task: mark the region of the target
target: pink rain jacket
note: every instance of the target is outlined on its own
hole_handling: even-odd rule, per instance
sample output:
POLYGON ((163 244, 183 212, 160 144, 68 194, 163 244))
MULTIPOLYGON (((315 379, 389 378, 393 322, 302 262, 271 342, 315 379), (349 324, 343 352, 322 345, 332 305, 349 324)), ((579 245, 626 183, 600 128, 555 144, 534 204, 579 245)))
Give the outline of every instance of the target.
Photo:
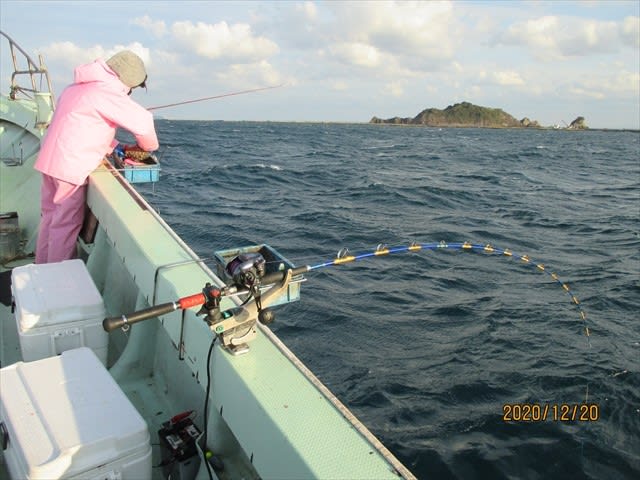
POLYGON ((129 89, 102 59, 92 63, 80 66, 75 69, 75 82, 64 90, 58 101, 51 124, 42 143, 40 152, 34 166, 36 170, 63 181, 78 185, 83 184, 88 176, 100 163, 106 154, 110 153, 118 143, 114 140, 117 126, 129 131, 135 136, 137 144, 146 151, 157 151, 158 145, 152 114, 134 101, 128 95, 129 89))

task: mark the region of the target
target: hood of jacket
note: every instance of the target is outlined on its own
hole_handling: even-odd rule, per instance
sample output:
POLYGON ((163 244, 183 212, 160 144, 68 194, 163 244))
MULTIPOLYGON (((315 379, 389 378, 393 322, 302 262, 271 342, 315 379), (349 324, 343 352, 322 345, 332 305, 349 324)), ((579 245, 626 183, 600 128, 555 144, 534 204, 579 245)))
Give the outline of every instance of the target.
POLYGON ((112 69, 107 65, 105 61, 101 59, 98 59, 93 62, 76 67, 74 71, 74 83, 77 84, 95 82, 102 82, 113 85, 116 88, 120 89, 125 92, 127 92, 131 89, 123 83, 112 69))

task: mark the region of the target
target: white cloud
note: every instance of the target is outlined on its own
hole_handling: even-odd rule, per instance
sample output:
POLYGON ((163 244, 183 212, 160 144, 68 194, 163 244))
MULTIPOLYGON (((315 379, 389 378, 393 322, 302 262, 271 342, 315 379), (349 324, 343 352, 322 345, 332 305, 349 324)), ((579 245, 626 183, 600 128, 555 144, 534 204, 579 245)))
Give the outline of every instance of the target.
POLYGON ((618 38, 618 24, 614 22, 593 21, 581 20, 575 27, 569 26, 573 31, 565 32, 565 35, 560 38, 562 42, 559 46, 559 50, 563 56, 582 56, 591 55, 595 53, 612 52, 616 50, 619 46, 618 38))
POLYGON ((232 65, 217 73, 216 77, 225 83, 237 85, 241 82, 251 87, 260 86, 272 86, 283 83, 283 77, 269 62, 263 60, 255 63, 237 64, 232 65))
POLYGON ((47 62, 56 61, 62 61, 64 64, 73 68, 78 65, 99 58, 104 58, 104 48, 100 46, 95 46, 88 49, 84 49, 69 41, 63 42, 56 42, 42 48, 41 51, 47 62))
POLYGON ((99 58, 107 59, 119 51, 127 49, 139 55, 146 65, 151 64, 151 59, 150 50, 138 42, 134 42, 127 45, 115 45, 112 47, 106 48, 100 45, 82 48, 69 41, 53 43, 41 49, 41 50, 47 61, 56 61, 65 65, 67 68, 72 69, 81 64, 87 63, 99 58))
POLYGON ((224 21, 212 25, 201 22, 194 24, 189 21, 182 21, 173 23, 171 30, 174 37, 183 45, 193 50, 197 55, 211 59, 225 58, 237 62, 253 62, 267 58, 277 53, 279 49, 275 43, 267 38, 253 35, 250 25, 243 23, 229 25, 224 21))
POLYGON ((476 102, 484 97, 484 93, 482 89, 477 85, 473 85, 464 89, 464 92, 462 98, 457 100, 462 102, 463 98, 465 102, 472 98, 474 102, 476 102))
POLYGON ((456 61, 453 61, 450 66, 453 70, 455 72, 460 73, 464 72, 465 68, 464 67, 460 62, 456 61))
POLYGON ((545 16, 537 18, 514 23, 498 36, 497 44, 512 46, 524 46, 529 48, 535 58, 542 60, 555 60, 572 57, 614 52, 619 49, 621 37, 627 42, 632 44, 634 31, 637 31, 637 23, 630 17, 621 23, 570 17, 545 16))
POLYGON ((343 91, 348 89, 349 87, 348 83, 343 80, 340 80, 334 79, 329 81, 330 88, 333 90, 338 91, 343 91))
POLYGON ((111 49, 107 51, 106 58, 107 58, 121 50, 127 49, 132 51, 138 55, 142 59, 146 66, 152 65, 152 56, 149 48, 145 47, 138 42, 134 42, 127 45, 117 45, 111 49))
POLYGON ((633 17, 629 16, 623 20, 620 33, 623 43, 629 46, 636 48, 640 48, 640 17, 633 17))
POLYGON ((625 95, 631 94, 640 95, 640 73, 623 70, 619 71, 614 69, 609 69, 605 67, 599 74, 581 78, 576 82, 584 91, 593 92, 598 92, 598 98, 602 98, 605 93, 610 96, 625 95))
POLYGON ((384 90, 388 95, 395 97, 399 97, 404 95, 404 86, 406 82, 399 80, 401 81, 394 81, 389 83, 385 85, 384 90))
POLYGON ((167 33, 167 29, 166 25, 164 21, 153 21, 147 14, 142 17, 135 18, 130 21, 131 24, 139 26, 146 30, 151 32, 154 36, 158 37, 162 37, 167 33))
POLYGON ((315 21, 318 16, 318 11, 316 6, 314 2, 307 1, 307 2, 295 4, 295 8, 296 12, 300 12, 304 18, 310 21, 315 21))
MULTIPOLYGON (((364 55, 364 49, 360 48, 360 55, 351 55, 353 59, 372 67, 376 64, 376 57, 372 52, 377 52, 377 63, 383 55, 393 56, 399 64, 411 69, 428 70, 439 61, 452 58, 454 47, 459 28, 454 19, 453 8, 450 2, 407 2, 375 1, 373 2, 345 2, 327 3, 327 7, 334 11, 334 22, 331 26, 331 35, 327 35, 331 44, 343 45, 347 44, 368 46, 368 53, 364 55)), ((344 58, 344 48, 333 47, 334 52, 344 58)))
POLYGON ((526 84, 520 75, 520 74, 514 71, 501 71, 499 72, 494 72, 492 75, 494 81, 498 84, 504 86, 518 86, 526 84))
POLYGON ((500 36, 499 43, 510 45, 525 45, 542 55, 557 51, 557 35, 559 22, 557 17, 551 16, 546 16, 533 20, 528 20, 524 22, 519 22, 512 25, 500 36))
POLYGON ((613 92, 635 94, 638 98, 640 95, 640 72, 633 72, 623 71, 614 75, 609 84, 609 90, 613 92))
POLYGON ((38 49, 38 53, 42 54, 51 77, 54 92, 58 94, 68 85, 73 81, 73 70, 80 65, 92 62, 98 58, 107 59, 119 51, 125 49, 132 50, 142 58, 148 71, 154 82, 158 80, 155 76, 150 74, 153 69, 150 50, 139 43, 135 42, 125 45, 116 45, 111 47, 107 47, 100 45, 95 45, 88 47, 81 47, 70 41, 65 41, 61 42, 54 42, 38 49))
MULTIPOLYGON (((459 75, 458 78, 466 82, 473 82, 478 81, 485 85, 494 85, 510 87, 515 87, 525 85, 525 82, 520 73, 512 70, 494 71, 489 72, 484 69, 477 71, 467 71, 464 76, 459 75)), ((463 72, 457 72, 460 74, 463 72)))
POLYGON ((381 63, 381 57, 377 49, 371 45, 355 42, 357 43, 345 43, 335 44, 329 47, 330 53, 336 58, 346 63, 362 67, 373 68, 379 67, 381 63))
POLYGON ((571 87, 567 90, 572 94, 579 97, 587 97, 597 99, 602 99, 606 97, 601 91, 591 90, 579 87, 571 87))
POLYGON ((430 58, 449 58, 453 53, 452 31, 453 9, 451 3, 437 2, 374 2, 374 20, 369 28, 368 35, 379 48, 404 55, 413 55, 426 56, 430 58))

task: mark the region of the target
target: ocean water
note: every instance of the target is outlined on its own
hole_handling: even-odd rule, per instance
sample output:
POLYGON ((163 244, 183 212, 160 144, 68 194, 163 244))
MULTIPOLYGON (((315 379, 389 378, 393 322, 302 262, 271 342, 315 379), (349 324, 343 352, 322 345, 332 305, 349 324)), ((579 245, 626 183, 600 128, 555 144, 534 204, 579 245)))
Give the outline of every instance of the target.
POLYGON ((296 265, 314 265, 333 258, 344 247, 355 253, 374 250, 378 245, 468 241, 510 250, 546 267, 544 273, 516 258, 450 249, 389 255, 310 272, 302 288, 300 301, 278 308, 272 329, 418 478, 503 479, 640 478, 640 134, 636 132, 440 129, 370 125, 168 121, 157 121, 162 169, 160 183, 140 188, 169 224, 204 258, 218 250, 267 242, 296 265), (547 273, 556 272, 580 301, 579 307, 547 273), (587 415, 573 420, 566 407, 590 405, 587 415), (515 422, 529 408, 532 420, 515 422), (546 421, 538 419, 546 405, 546 421), (518 418, 505 421, 505 413, 518 418))

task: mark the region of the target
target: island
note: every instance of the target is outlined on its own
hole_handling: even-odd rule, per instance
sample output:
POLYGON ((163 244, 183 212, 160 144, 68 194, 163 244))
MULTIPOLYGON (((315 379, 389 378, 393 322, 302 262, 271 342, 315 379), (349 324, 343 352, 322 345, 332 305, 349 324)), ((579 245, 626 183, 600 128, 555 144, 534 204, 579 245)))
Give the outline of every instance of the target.
MULTIPOLYGON (((552 127, 543 127, 539 123, 526 117, 520 120, 498 108, 491 108, 478 106, 468 102, 461 102, 447 107, 443 110, 434 108, 429 108, 422 111, 415 117, 395 117, 387 119, 382 119, 375 116, 368 122, 375 124, 414 125, 420 125, 434 127, 465 127, 488 128, 562 128, 557 125, 552 127)), ((580 116, 564 128, 580 130, 588 129, 584 117, 580 116)))

